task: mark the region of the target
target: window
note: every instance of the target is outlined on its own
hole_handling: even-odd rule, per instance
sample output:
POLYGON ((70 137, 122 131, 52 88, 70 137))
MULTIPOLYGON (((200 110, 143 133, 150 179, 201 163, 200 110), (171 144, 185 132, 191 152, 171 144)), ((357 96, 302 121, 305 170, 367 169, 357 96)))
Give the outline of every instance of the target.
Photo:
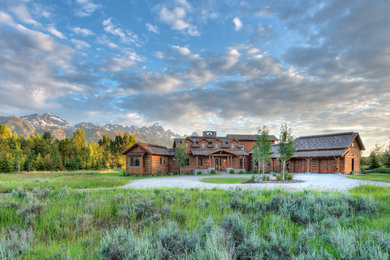
POLYGON ((232 150, 233 149, 235 148, 235 144, 233 142, 231 145, 232 150))
POLYGON ((160 157, 160 165, 162 165, 162 157, 160 157))
POLYGON ((140 165, 140 158, 138 157, 131 157, 130 160, 130 166, 133 167, 139 167, 140 165))
POLYGON ((215 148, 219 148, 219 144, 217 142, 215 145, 215 148))
POLYGON ((200 158, 199 161, 199 165, 202 166, 203 166, 203 158, 200 158))
POLYGON ((188 148, 189 147, 189 143, 187 141, 185 144, 185 148, 188 148))
POLYGON ((189 166, 189 158, 187 158, 185 164, 185 166, 189 166))
POLYGON ((201 146, 203 148, 205 148, 206 144, 204 143, 202 143, 201 146))
POLYGON ((240 168, 243 168, 243 159, 240 159, 240 168))
POLYGON ((240 149, 245 150, 245 145, 242 145, 242 148, 240 149))
POLYGON ((166 165, 166 159, 164 157, 164 165, 166 165))

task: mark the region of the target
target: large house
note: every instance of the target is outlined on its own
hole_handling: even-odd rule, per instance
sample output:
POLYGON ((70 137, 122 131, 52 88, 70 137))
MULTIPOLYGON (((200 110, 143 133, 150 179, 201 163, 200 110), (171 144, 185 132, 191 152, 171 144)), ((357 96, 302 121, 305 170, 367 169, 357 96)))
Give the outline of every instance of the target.
MULTIPOLYGON (((186 164, 181 170, 184 172, 198 172, 207 173, 213 169, 217 171, 224 171, 228 172, 232 169, 237 172, 242 171, 256 170, 256 165, 252 165, 252 158, 253 146, 256 140, 256 135, 247 135, 229 134, 224 137, 218 137, 216 131, 204 131, 202 136, 192 136, 174 139, 173 148, 168 148, 151 144, 137 143, 128 149, 123 153, 126 157, 126 171, 131 174, 138 174, 142 175, 151 174, 165 174, 169 172, 178 172, 179 168, 176 163, 175 152, 177 146, 184 143, 188 157, 186 164)), ((287 170, 291 172, 302 173, 306 172, 321 173, 348 173, 352 171, 356 172, 360 172, 360 160, 361 150, 365 149, 361 139, 358 133, 349 132, 335 134, 300 137, 296 139, 296 152, 287 165, 287 170)), ((280 171, 281 167, 279 160, 277 139, 274 135, 269 135, 269 140, 272 145, 272 157, 271 161, 267 167, 267 171, 280 171)))

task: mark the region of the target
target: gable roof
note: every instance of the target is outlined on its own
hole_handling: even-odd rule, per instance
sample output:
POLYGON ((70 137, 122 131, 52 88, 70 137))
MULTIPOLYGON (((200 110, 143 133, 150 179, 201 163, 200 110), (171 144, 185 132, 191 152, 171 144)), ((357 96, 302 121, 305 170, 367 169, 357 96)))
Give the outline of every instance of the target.
POLYGON ((305 136, 300 137, 296 139, 296 150, 314 150, 335 149, 339 149, 348 148, 355 139, 355 137, 362 151, 366 149, 365 148, 358 133, 354 132, 346 132, 342 133, 338 133, 321 135, 305 136))
POLYGON ((125 155, 131 151, 131 150, 137 146, 138 146, 145 150, 147 153, 155 155, 165 155, 167 156, 174 155, 175 151, 175 149, 169 148, 162 146, 144 143, 137 143, 135 144, 129 148, 124 152, 121 154, 125 155))
MULTIPOLYGON (((255 141, 257 140, 256 135, 252 135, 238 134, 227 134, 228 139, 229 138, 233 138, 240 141, 255 141)), ((268 135, 269 140, 272 141, 277 141, 278 139, 273 135, 268 135)))
POLYGON ((194 155, 210 155, 217 152, 224 152, 232 154, 237 156, 244 155, 248 155, 248 153, 242 150, 235 150, 217 149, 191 149, 191 153, 194 155))
MULTIPOLYGON (((320 135, 304 136, 300 137, 295 140, 296 152, 292 157, 324 157, 339 156, 343 156, 355 139, 358 143, 361 150, 366 150, 363 144, 359 134, 355 132, 346 132, 344 133, 339 133, 320 135)), ((273 159, 280 156, 278 150, 279 144, 273 145, 271 150, 273 159)), ((253 153, 252 149, 249 153, 253 153)))

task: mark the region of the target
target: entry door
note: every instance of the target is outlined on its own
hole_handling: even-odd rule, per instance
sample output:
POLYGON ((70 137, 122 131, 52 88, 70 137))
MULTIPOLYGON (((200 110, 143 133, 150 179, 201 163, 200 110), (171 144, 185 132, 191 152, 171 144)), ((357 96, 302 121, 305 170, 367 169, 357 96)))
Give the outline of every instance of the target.
POLYGON ((219 171, 220 169, 221 171, 221 158, 215 158, 215 169, 219 171))

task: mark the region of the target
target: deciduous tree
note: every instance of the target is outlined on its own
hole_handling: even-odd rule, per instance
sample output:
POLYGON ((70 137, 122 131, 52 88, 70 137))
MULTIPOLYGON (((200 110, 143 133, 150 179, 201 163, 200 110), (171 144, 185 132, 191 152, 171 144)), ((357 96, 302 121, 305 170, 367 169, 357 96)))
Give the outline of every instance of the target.
POLYGON ((291 128, 288 127, 286 123, 283 123, 280 131, 279 146, 278 151, 280 156, 279 159, 282 163, 283 166, 282 169, 283 180, 285 176, 285 170, 286 162, 291 159, 291 158, 294 154, 296 150, 295 145, 295 138, 293 137, 291 128))

